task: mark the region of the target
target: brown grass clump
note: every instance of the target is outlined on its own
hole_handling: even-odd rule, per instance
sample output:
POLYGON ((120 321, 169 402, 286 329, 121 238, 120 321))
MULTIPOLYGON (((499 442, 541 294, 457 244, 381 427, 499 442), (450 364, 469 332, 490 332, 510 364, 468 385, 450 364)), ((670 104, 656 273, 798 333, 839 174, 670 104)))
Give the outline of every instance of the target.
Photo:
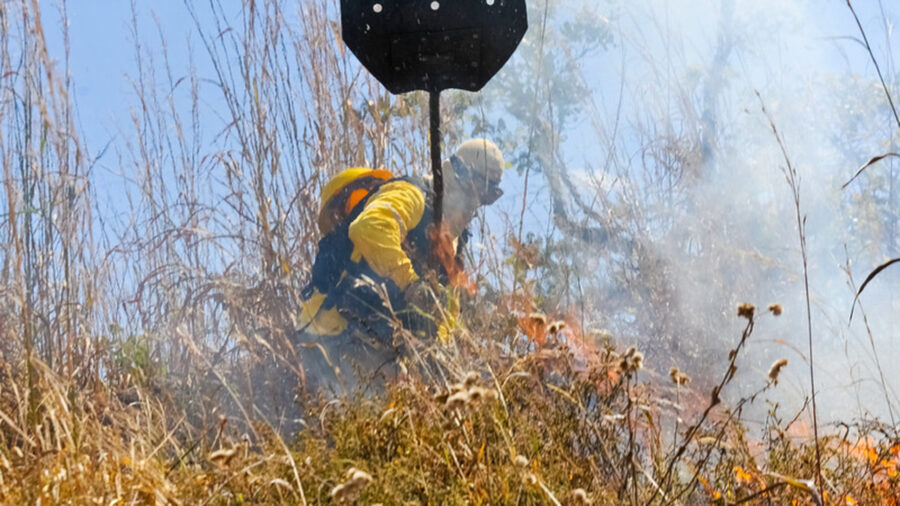
MULTIPOLYGON (((443 365, 462 371, 436 395, 414 366, 409 375, 388 386, 379 397, 361 396, 307 401, 304 413, 305 427, 289 442, 263 422, 242 428, 239 418, 221 418, 206 428, 192 427, 162 393, 136 386, 127 404, 100 385, 71 394, 66 381, 40 366, 38 424, 28 426, 28 403, 19 397, 24 376, 13 368, 2 376, 3 450, 0 454, 0 501, 6 503, 120 501, 165 504, 236 503, 270 504, 407 503, 574 504, 669 504, 674 500, 729 503, 763 497, 777 504, 810 499, 865 504, 899 504, 900 444, 883 425, 862 424, 822 439, 829 489, 822 491, 810 484, 815 449, 800 415, 782 419, 776 406, 770 410, 763 439, 758 439, 742 425, 740 412, 761 393, 733 402, 718 401, 704 419, 696 401, 674 413, 663 386, 637 382, 620 367, 626 357, 628 370, 635 371, 635 348, 618 353, 610 349, 587 355, 563 341, 557 348, 515 356, 493 352, 475 340, 460 343, 461 357, 443 365), (684 422, 673 431, 666 429, 676 417, 684 422), (682 445, 674 449, 665 443, 672 436, 682 445), (679 472, 666 474, 668 462, 679 472)), ((702 392, 690 389, 683 373, 676 368, 669 372, 683 399, 704 399, 702 392)), ((653 364, 639 363, 651 377, 653 364)))

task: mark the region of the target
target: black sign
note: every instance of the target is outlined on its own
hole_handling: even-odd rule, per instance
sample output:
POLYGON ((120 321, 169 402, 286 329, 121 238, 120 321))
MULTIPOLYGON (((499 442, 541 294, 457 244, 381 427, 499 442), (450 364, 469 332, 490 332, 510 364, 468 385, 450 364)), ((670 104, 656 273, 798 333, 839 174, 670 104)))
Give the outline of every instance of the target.
POLYGON ((513 53, 527 30, 527 16, 525 0, 341 0, 343 40, 360 61, 390 92, 397 94, 417 90, 436 92, 450 88, 478 91, 498 72, 513 53))

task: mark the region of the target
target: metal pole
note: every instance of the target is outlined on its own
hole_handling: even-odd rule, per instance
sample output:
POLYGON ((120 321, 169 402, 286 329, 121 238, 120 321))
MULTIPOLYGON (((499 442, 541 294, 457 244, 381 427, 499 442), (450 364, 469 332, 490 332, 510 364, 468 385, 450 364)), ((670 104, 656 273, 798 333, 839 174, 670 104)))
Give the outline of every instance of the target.
POLYGON ((443 177, 441 161, 440 100, 440 91, 430 91, 430 141, 433 181, 434 203, 433 214, 436 232, 440 231, 442 219, 443 195, 443 177))

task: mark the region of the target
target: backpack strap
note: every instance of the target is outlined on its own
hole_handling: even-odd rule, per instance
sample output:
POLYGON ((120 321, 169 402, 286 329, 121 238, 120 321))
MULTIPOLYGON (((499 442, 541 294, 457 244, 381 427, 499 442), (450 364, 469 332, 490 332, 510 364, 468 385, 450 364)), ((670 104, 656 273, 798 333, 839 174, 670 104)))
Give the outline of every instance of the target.
MULTIPOLYGON (((319 220, 320 229, 324 235, 319 241, 317 254, 312 269, 310 282, 304 287, 302 294, 305 299, 311 297, 315 289, 324 294, 331 294, 338 285, 345 272, 356 275, 365 274, 377 279, 377 275, 363 262, 355 263, 349 260, 354 247, 348 233, 350 224, 361 214, 369 200, 385 184, 397 181, 408 181, 410 178, 400 177, 383 178, 389 171, 372 171, 379 174, 363 176, 349 183, 330 199, 320 211, 319 220)), ((321 306, 327 310, 334 306, 332 297, 321 306)))
POLYGON ((386 183, 395 179, 392 173, 383 169, 370 171, 346 184, 324 203, 318 217, 318 224, 321 233, 326 236, 348 219, 359 204, 365 200, 381 186, 386 183))

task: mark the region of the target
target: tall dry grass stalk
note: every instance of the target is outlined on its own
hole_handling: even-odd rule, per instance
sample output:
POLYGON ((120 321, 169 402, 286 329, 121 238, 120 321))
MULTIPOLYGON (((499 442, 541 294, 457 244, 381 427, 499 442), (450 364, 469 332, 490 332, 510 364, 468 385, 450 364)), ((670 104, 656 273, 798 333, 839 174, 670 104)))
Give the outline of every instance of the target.
MULTIPOLYGON (((64 56, 59 60, 49 54, 39 4, 25 1, 8 3, 0 13, 1 65, 0 78, 0 158, 3 164, 4 212, 0 228, 4 247, 0 252, 3 322, 3 359, 24 369, 28 381, 27 398, 32 423, 36 420, 39 400, 33 393, 39 380, 36 370, 43 363, 67 381, 72 389, 91 384, 98 375, 100 364, 95 342, 89 338, 102 314, 102 301, 105 297, 102 272, 97 271, 91 207, 91 176, 88 156, 77 135, 70 96, 72 84, 67 72, 68 54, 68 35, 63 26, 64 56)), ((65 19, 65 5, 59 14, 65 19)))
POLYGON ((780 133, 775 124, 774 120, 767 110, 760 94, 756 92, 757 97, 760 101, 762 111, 769 123, 772 132, 783 156, 786 165, 781 168, 792 194, 801 254, 806 306, 810 389, 813 436, 815 444, 815 483, 818 489, 822 491, 822 462, 821 449, 819 443, 819 433, 818 414, 816 394, 815 368, 812 318, 810 285, 809 280, 809 266, 806 230, 806 217, 803 213, 801 205, 800 178, 798 171, 792 163, 780 133))

